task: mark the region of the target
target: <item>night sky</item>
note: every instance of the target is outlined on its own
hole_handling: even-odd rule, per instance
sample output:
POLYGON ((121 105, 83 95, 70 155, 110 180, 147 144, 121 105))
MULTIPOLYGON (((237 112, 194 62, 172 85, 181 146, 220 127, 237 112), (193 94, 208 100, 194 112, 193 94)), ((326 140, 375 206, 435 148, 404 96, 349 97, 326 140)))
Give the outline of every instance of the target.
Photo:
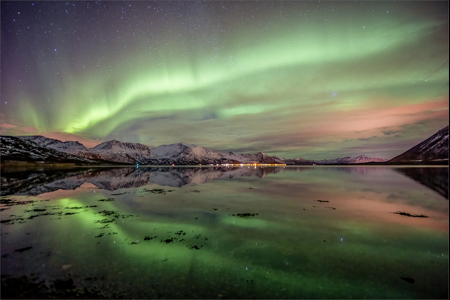
POLYGON ((89 2, 15 2, 1 1, 1 135, 41 135, 62 140, 77 140, 90 147, 107 140, 115 139, 125 142, 138 142, 152 146, 181 142, 196 144, 216 150, 254 153, 258 151, 287 158, 323 159, 364 154, 371 157, 391 158, 407 150, 449 124, 449 22, 447 1, 407 2, 293 2, 275 1, 139 2, 135 1, 89 2))

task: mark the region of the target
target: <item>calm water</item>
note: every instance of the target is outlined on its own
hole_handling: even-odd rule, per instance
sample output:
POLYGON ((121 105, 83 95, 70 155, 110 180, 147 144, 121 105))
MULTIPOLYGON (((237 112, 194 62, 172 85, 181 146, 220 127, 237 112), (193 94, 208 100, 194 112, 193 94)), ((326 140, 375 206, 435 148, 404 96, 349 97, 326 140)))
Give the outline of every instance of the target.
POLYGON ((214 168, 152 168, 80 169, 68 171, 46 170, 6 170, 2 171, 1 252, 2 294, 18 288, 16 278, 36 288, 36 293, 71 291, 93 291, 106 297, 145 298, 448 298, 449 211, 448 190, 448 168, 321 167, 228 169, 214 168))

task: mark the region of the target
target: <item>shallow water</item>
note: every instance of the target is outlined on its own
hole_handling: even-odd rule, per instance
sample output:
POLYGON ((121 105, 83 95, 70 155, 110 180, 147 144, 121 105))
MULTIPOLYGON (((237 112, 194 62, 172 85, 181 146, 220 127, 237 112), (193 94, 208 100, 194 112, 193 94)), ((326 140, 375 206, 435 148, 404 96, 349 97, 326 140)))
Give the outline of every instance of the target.
POLYGON ((2 288, 14 289, 8 279, 21 277, 48 287, 47 292, 66 290, 78 291, 95 289, 103 297, 146 298, 440 298, 448 298, 449 211, 448 192, 448 168, 332 167, 240 168, 155 168, 79 169, 67 171, 55 170, 27 170, 2 172, 1 253, 2 288), (57 283, 70 280, 69 287, 57 283))

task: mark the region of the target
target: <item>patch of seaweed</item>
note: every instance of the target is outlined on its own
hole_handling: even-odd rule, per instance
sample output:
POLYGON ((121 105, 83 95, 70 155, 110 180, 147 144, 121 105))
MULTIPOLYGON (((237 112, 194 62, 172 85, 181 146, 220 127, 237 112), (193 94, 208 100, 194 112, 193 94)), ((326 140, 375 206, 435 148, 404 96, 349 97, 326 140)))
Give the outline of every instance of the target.
POLYGON ((171 238, 163 240, 162 240, 159 242, 168 244, 170 243, 173 243, 177 240, 179 239, 176 238, 171 238))
POLYGON ((148 190, 150 189, 144 189, 145 192, 149 192, 155 194, 160 194, 164 195, 168 192, 172 192, 175 190, 170 190, 158 189, 154 189, 148 190))
POLYGON ((101 199, 96 201, 101 201, 108 202, 115 201, 115 199, 113 198, 109 198, 105 199, 101 199))
POLYGON ((244 218, 253 217, 258 215, 258 213, 239 213, 235 214, 228 214, 231 216, 235 216, 244 218))
POLYGON ((30 247, 26 247, 14 250, 16 252, 22 253, 22 252, 32 249, 32 246, 28 246, 30 247))
POLYGON ((202 244, 199 248, 197 245, 188 245, 188 247, 187 245, 188 249, 193 250, 198 250, 204 246, 202 244))
POLYGON ((405 212, 397 211, 398 212, 393 212, 393 214, 397 214, 410 217, 421 218, 428 218, 428 216, 424 215, 416 215, 405 212))

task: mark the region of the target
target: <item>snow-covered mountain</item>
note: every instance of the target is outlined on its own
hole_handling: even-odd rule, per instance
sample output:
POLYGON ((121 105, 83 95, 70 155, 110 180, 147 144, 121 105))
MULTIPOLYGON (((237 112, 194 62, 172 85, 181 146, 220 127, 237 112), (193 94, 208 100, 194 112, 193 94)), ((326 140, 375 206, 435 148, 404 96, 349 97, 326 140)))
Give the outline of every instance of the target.
POLYGON ((322 160, 314 161, 314 163, 322 165, 337 164, 356 164, 374 162, 384 162, 388 161, 386 159, 378 158, 374 158, 368 157, 364 155, 363 155, 358 156, 353 158, 349 157, 339 158, 327 160, 328 159, 322 160))
POLYGON ((146 164, 159 165, 167 165, 171 164, 184 165, 213 164, 222 163, 224 157, 221 153, 213 151, 213 150, 195 145, 184 143, 175 143, 177 144, 163 145, 150 149, 150 157, 146 164))
POLYGON ((271 156, 261 152, 254 154, 243 154, 231 152, 225 153, 218 152, 211 149, 191 144, 181 143, 160 146, 152 148, 142 144, 136 143, 125 143, 115 140, 108 141, 100 144, 92 148, 88 148, 76 141, 69 141, 65 142, 41 136, 21 136, 21 140, 32 142, 44 147, 55 150, 89 160, 97 160, 111 163, 122 164, 170 165, 184 165, 235 164, 275 164, 298 165, 327 164, 349 164, 371 162, 382 162, 386 160, 375 158, 369 158, 363 155, 358 157, 352 158, 348 157, 329 160, 314 161, 301 158, 288 159, 271 156))
POLYGON ((63 142, 59 140, 45 137, 43 136, 20 136, 17 138, 20 138, 27 141, 31 141, 41 146, 47 147, 53 149, 64 152, 66 152, 62 150, 69 150, 76 149, 83 150, 87 149, 85 146, 80 143, 76 141, 71 141, 63 142))
POLYGON ((313 165, 315 161, 303 159, 301 158, 288 159, 280 158, 275 159, 281 162, 286 164, 287 165, 313 165))
POLYGON ((160 165, 167 165, 171 164, 182 165, 195 165, 200 164, 204 165, 211 164, 238 164, 242 163, 247 164, 251 163, 268 164, 282 164, 283 162, 262 152, 259 152, 255 154, 238 154, 231 152, 225 153, 217 152, 213 150, 192 144, 180 143, 175 143, 177 144, 163 145, 151 149, 151 157, 147 162, 147 164, 160 165))
MULTIPOLYGON (((385 159, 368 157, 364 155, 331 159, 317 160, 308 160, 301 158, 285 159, 259 152, 255 154, 243 154, 231 152, 224 153, 196 145, 184 143, 178 143, 151 148, 145 145, 137 143, 125 143, 115 140, 104 142, 92 148, 88 148, 76 141, 69 141, 65 142, 41 136, 23 136, 19 139, 27 142, 31 142, 47 149, 72 155, 82 159, 92 160, 118 164, 165 165, 176 165, 243 164, 271 164, 306 165, 357 164, 375 162, 381 163, 386 161, 385 159)), ((389 161, 391 163, 410 161, 429 161, 441 159, 448 159, 448 126, 425 141, 401 155, 389 161)), ((38 160, 36 155, 27 154, 23 150, 16 153, 16 159, 21 152, 25 156, 19 160, 38 160)), ((4 155, 2 151, 2 159, 4 155)))
POLYGON ((102 143, 92 148, 88 148, 76 141, 70 141, 64 142, 54 139, 48 138, 41 136, 21 136, 20 138, 24 140, 31 141, 39 145, 80 157, 95 160, 99 160, 116 163, 130 164, 134 164, 138 163, 143 164, 150 158, 150 147, 137 143, 124 143, 114 140, 102 143))
POLYGON ((0 153, 2 161, 35 161, 76 163, 89 164, 98 164, 99 161, 84 158, 57 150, 44 146, 42 146, 30 140, 9 136, 1 136, 0 153))
POLYGON ((448 137, 449 139, 449 125, 439 131, 434 135, 403 153, 395 157, 388 162, 391 163, 397 163, 431 161, 448 160, 449 156, 448 148, 449 144, 448 137))
POLYGON ((138 143, 133 143, 121 142, 116 140, 112 140, 110 141, 104 142, 92 148, 91 149, 91 150, 95 149, 96 150, 110 150, 115 151, 138 152, 149 151, 151 148, 145 145, 138 143))

